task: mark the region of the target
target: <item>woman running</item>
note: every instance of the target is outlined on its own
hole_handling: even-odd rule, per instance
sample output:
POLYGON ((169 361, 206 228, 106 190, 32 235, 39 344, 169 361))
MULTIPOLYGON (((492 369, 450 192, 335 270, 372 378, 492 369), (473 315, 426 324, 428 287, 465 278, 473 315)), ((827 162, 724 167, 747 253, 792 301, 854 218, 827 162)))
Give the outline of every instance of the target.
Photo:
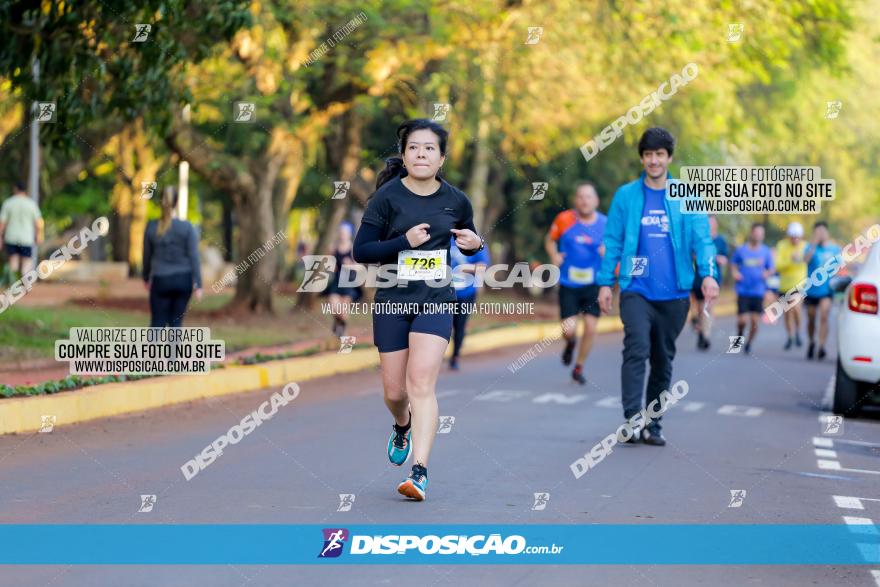
POLYGON ((349 305, 359 300, 361 296, 361 289, 357 287, 348 287, 339 285, 340 278, 343 268, 354 264, 352 256, 352 238, 353 226, 347 222, 342 222, 339 227, 333 253, 336 261, 336 270, 329 285, 323 295, 327 295, 334 321, 332 329, 335 335, 340 337, 345 334, 347 323, 349 305))
POLYGON ((483 239, 475 233, 472 207, 466 195, 439 177, 439 173, 446 158, 448 132, 435 122, 425 119, 405 121, 397 130, 398 146, 402 158, 390 158, 377 180, 377 190, 370 198, 354 243, 354 257, 357 262, 391 266, 396 279, 392 287, 381 287, 376 294, 377 311, 373 312, 374 342, 380 354, 385 403, 395 420, 388 444, 388 457, 394 465, 403 466, 412 451, 414 462, 411 473, 398 487, 398 492, 415 500, 424 500, 428 482, 427 465, 438 424, 438 408, 435 392, 437 378, 450 337, 453 318, 451 309, 456 300, 449 269, 450 235, 455 236, 455 245, 467 256, 485 248, 483 239), (424 304, 448 304, 446 311, 433 311, 424 304))

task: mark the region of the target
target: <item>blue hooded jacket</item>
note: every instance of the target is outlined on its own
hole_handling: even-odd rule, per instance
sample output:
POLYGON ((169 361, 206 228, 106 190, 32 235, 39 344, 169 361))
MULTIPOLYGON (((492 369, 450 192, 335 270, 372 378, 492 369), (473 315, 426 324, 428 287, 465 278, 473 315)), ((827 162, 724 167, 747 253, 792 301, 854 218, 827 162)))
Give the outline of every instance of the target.
MULTIPOLYGON (((615 194, 608 214, 603 240, 606 251, 596 280, 599 286, 613 286, 615 281, 615 269, 620 262, 619 283, 623 291, 632 281, 631 270, 634 256, 638 256, 638 246, 641 219, 644 205, 644 195, 642 184, 646 175, 643 171, 638 179, 620 187, 615 194)), ((701 275, 718 279, 719 273, 715 260, 716 250, 710 235, 708 217, 705 213, 683 214, 680 210, 680 204, 664 198, 665 209, 669 220, 671 240, 674 252, 674 263, 678 287, 682 290, 691 290, 694 280, 694 259, 701 275)), ((675 182, 670 173, 667 181, 675 182)))

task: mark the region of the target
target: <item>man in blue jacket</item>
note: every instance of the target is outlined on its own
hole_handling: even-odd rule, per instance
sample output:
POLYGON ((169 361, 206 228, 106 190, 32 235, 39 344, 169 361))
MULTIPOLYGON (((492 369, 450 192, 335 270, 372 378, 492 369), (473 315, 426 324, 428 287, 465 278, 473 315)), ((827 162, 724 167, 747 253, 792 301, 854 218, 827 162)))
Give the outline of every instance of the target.
MULTIPOLYGON (((682 214, 677 203, 671 202, 665 197, 669 166, 674 152, 675 139, 666 129, 650 128, 641 137, 638 148, 644 170, 639 179, 620 187, 615 194, 608 215, 604 235, 605 255, 596 281, 600 286, 598 301, 603 312, 610 313, 612 300, 612 287, 617 280, 620 286, 620 316, 624 326, 624 343, 621 375, 624 416, 627 420, 641 412, 646 360, 651 364, 644 405, 649 406, 670 385, 676 340, 685 323, 689 307, 689 294, 694 278, 694 259, 700 275, 706 276, 701 282, 707 308, 718 295, 716 255, 706 214, 682 214), (614 274, 619 262, 619 276, 614 274)), ((660 417, 652 414, 641 433, 636 432, 627 442, 642 442, 661 447, 667 443, 661 432, 660 417)))

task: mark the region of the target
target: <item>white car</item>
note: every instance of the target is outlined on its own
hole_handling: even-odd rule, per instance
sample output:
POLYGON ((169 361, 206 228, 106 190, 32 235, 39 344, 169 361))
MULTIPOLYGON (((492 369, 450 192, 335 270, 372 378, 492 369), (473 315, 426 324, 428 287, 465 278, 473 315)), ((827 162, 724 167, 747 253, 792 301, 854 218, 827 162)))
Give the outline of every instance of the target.
POLYGON ((880 327, 880 313, 878 309, 880 285, 880 246, 875 245, 868 254, 866 261, 852 280, 846 285, 845 298, 838 315, 837 350, 838 355, 833 405, 833 412, 849 416, 854 415, 866 404, 880 404, 880 327))

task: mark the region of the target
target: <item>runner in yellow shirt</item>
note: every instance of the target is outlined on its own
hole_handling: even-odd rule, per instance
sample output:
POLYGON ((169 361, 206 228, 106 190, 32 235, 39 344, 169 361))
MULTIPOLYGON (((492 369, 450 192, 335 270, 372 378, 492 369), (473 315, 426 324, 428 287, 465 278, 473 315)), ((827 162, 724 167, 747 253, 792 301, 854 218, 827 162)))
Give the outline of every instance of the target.
MULTIPOLYGON (((799 222, 792 222, 787 227, 786 238, 778 242, 775 249, 776 267, 780 277, 779 296, 783 296, 792 289, 807 276, 807 266, 804 255, 807 245, 803 240, 804 228, 799 222)), ((783 349, 788 350, 793 346, 802 347, 802 341, 800 337, 800 314, 797 310, 785 312, 784 319, 787 335, 787 341, 783 349)))

